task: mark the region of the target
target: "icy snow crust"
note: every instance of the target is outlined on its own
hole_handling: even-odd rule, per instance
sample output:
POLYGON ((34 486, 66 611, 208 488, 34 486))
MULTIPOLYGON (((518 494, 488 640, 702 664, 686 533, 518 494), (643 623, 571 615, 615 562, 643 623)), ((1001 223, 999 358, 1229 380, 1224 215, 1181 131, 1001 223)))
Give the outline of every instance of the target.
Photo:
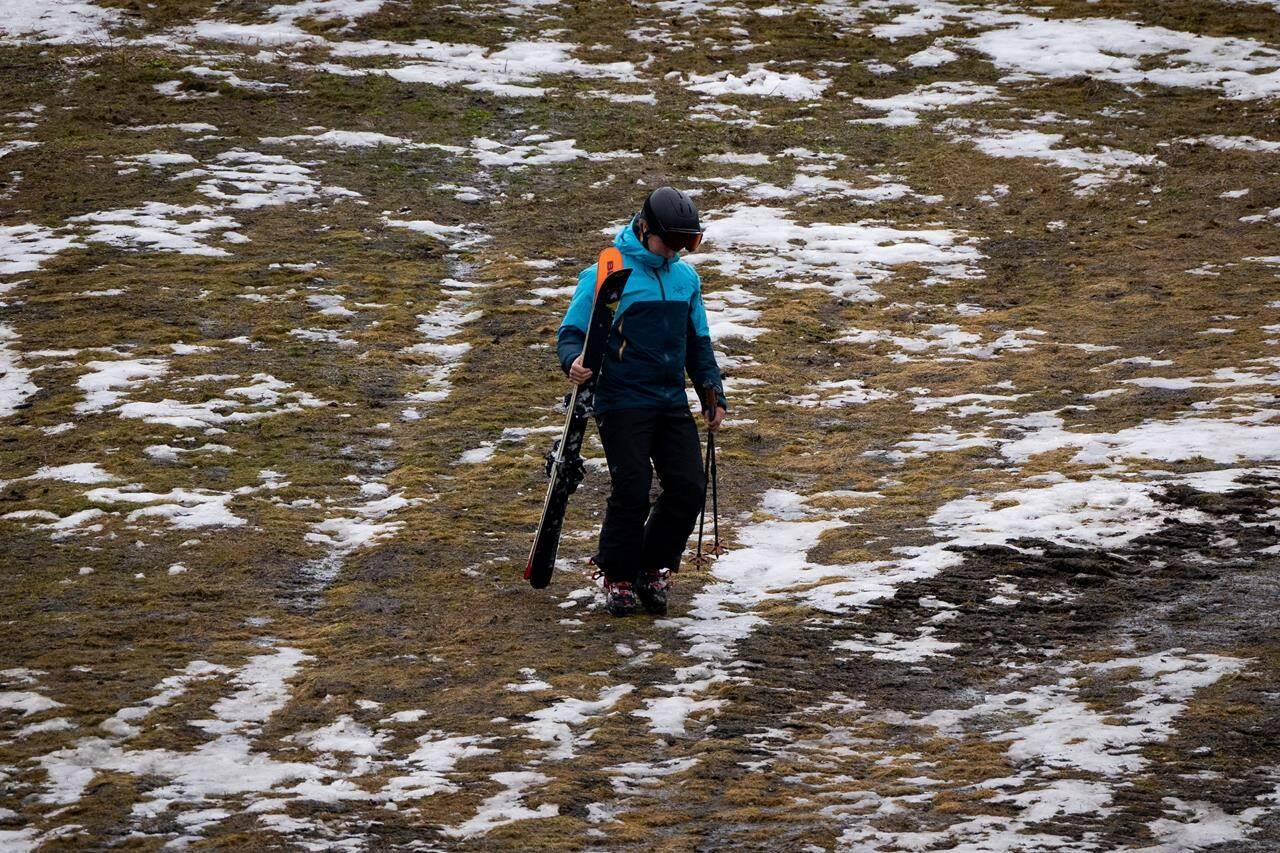
POLYGON ((1265 850, 1279 846, 1280 765, 1274 720, 1280 385, 1279 208, 1265 170, 1280 148, 1268 119, 1280 95, 1280 44, 1261 21, 1269 3, 1033 6, 902 0, 573 6, 548 0, 467 0, 429 14, 386 0, 312 0, 197 10, 59 0, 15 0, 0 20, 0 43, 35 74, 0 120, 0 522, 10 634, 0 666, 0 849, 232 846, 320 850, 718 848, 874 851, 1265 850), (732 411, 719 445, 722 554, 697 568, 686 558, 667 617, 609 621, 589 570, 609 470, 593 428, 551 590, 532 595, 518 577, 543 490, 543 458, 564 419, 551 341, 580 271, 653 185, 670 180, 693 192, 709 230, 694 263, 732 411))

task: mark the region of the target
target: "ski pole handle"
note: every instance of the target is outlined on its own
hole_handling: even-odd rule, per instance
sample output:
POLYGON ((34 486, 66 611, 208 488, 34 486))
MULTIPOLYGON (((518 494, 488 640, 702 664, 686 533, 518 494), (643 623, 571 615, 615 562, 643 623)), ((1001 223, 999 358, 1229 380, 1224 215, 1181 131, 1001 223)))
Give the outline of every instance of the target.
POLYGON ((698 394, 704 416, 708 418, 709 425, 714 418, 717 409, 719 405, 719 397, 720 389, 716 386, 709 383, 698 388, 698 394))
POLYGON ((713 385, 705 385, 698 388, 698 395, 703 411, 713 410, 716 404, 715 389, 713 385))

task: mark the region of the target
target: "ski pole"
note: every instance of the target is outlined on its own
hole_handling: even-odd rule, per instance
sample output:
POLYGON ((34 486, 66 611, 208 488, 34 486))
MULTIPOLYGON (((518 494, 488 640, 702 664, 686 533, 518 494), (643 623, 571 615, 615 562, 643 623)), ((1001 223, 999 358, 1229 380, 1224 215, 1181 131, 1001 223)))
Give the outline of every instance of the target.
MULTIPOLYGON (((707 560, 702 554, 702 545, 706 511, 706 503, 707 491, 704 485, 704 499, 702 509, 700 513, 697 552, 694 563, 696 567, 703 568, 707 560)), ((710 474, 712 462, 712 454, 713 442, 712 433, 708 432, 708 447, 705 455, 704 470, 704 484, 710 482, 710 474)))
POLYGON ((708 439, 710 478, 713 512, 713 534, 714 538, 711 553, 717 556, 725 553, 725 549, 720 538, 718 523, 718 470, 714 439, 714 433, 709 432, 708 439))
MULTIPOLYGON (((707 490, 704 484, 704 498, 702 510, 700 514, 698 545, 694 564, 703 567, 711 555, 718 555, 724 551, 720 541, 718 529, 718 495, 716 487, 716 471, 714 434, 708 427, 707 440, 707 447, 704 464, 704 483, 711 486, 713 505, 713 528, 714 542, 706 558, 702 554, 702 542, 705 523, 707 490)), ((717 405, 717 390, 714 385, 707 384, 698 389, 704 412, 714 412, 717 405)))

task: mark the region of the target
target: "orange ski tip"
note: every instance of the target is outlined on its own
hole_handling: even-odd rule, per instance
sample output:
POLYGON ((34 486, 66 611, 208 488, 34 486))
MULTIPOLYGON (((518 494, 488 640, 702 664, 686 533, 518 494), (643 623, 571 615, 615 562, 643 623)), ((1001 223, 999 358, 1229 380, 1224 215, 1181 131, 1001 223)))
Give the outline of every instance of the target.
POLYGON ((601 251, 598 257, 596 284, 598 288, 611 273, 623 268, 623 260, 620 250, 615 246, 610 246, 601 251))

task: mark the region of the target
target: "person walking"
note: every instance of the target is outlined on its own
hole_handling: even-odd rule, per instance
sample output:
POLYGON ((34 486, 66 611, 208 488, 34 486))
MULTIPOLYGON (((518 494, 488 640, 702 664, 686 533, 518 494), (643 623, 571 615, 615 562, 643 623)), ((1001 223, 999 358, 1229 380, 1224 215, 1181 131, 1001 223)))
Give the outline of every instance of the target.
MULTIPOLYGON (((679 254, 697 249, 703 234, 696 208, 687 194, 668 186, 649 193, 641 209, 613 240, 631 273, 617 307, 595 389, 594 412, 612 481, 596 554, 590 561, 603 572, 607 612, 615 616, 633 615, 642 605, 649 613, 666 614, 671 572, 675 572, 704 500, 706 485, 697 430, 685 390, 686 372, 699 393, 708 430, 718 431, 727 410, 722 377, 715 359, 697 272, 679 254), (655 468, 662 492, 650 507, 649 492, 655 468)), ((580 384, 592 377, 581 358, 594 296, 596 267, 584 269, 557 335, 557 356, 571 383, 580 384)))

